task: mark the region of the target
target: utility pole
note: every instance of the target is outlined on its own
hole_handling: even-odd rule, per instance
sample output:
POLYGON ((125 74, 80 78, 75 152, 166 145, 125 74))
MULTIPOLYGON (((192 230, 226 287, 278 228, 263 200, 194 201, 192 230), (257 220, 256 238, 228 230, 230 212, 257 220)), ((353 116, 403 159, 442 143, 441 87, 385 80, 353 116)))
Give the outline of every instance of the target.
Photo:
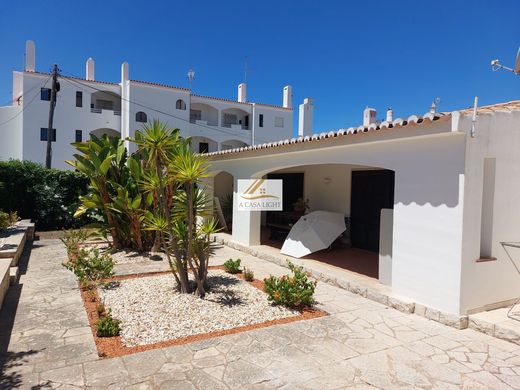
POLYGON ((58 74, 58 68, 57 64, 54 64, 52 75, 52 83, 50 101, 47 134, 46 162, 46 168, 51 168, 52 154, 52 135, 54 111, 55 110, 57 93, 59 90, 59 83, 57 82, 58 74))

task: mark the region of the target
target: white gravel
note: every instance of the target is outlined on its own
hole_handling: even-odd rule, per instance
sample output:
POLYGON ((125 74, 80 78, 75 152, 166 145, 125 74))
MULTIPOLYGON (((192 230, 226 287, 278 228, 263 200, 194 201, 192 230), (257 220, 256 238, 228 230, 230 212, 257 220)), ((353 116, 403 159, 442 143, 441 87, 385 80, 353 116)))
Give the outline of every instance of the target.
POLYGON ((141 253, 130 249, 125 249, 117 251, 112 251, 109 245, 105 243, 101 243, 97 244, 93 244, 88 246, 98 248, 102 252, 107 252, 113 259, 115 264, 123 264, 146 263, 153 263, 159 261, 167 261, 167 258, 165 254, 161 252, 145 252, 141 253))
POLYGON ((121 281, 119 286, 107 289, 100 289, 100 294, 107 308, 111 308, 113 317, 121 321, 121 334, 123 343, 127 346, 144 345, 193 335, 234 328, 297 315, 298 311, 272 305, 268 302, 266 294, 248 283, 220 270, 209 271, 208 279, 211 289, 203 300, 191 294, 181 294, 175 291, 175 278, 170 274, 129 279, 121 281))
POLYGON ((154 253, 147 252, 145 253, 140 253, 136 251, 128 250, 122 250, 110 254, 113 259, 115 264, 124 264, 141 263, 161 261, 167 261, 167 258, 165 254, 160 252, 154 253))

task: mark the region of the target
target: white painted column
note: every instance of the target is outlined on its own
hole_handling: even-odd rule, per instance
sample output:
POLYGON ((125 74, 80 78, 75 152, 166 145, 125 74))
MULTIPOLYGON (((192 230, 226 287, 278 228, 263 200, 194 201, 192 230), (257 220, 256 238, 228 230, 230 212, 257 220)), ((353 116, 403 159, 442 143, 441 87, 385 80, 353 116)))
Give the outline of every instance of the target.
POLYGON ((380 228, 379 251, 379 281, 383 284, 388 285, 392 285, 392 254, 393 232, 393 209, 382 209, 380 217, 380 228))
POLYGON ((124 141, 124 145, 130 153, 130 142, 125 139, 130 136, 130 123, 131 119, 130 112, 130 92, 129 69, 129 64, 126 62, 124 62, 121 67, 121 137, 124 141))
POLYGON ((238 179, 234 179, 233 206, 232 233, 232 240, 241 244, 249 246, 260 245, 261 213, 260 211, 237 211, 238 195, 238 179))

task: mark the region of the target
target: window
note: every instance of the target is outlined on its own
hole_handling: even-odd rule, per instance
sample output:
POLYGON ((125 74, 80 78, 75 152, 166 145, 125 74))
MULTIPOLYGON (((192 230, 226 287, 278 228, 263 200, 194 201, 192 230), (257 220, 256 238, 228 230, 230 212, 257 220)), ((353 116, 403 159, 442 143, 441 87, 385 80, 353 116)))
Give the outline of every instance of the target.
MULTIPOLYGON (((48 129, 46 128, 41 128, 40 131, 40 140, 43 141, 47 141, 48 131, 48 129)), ((51 142, 56 142, 56 129, 52 129, 51 134, 51 142)))
POLYGON ((144 123, 147 122, 147 116, 145 112, 144 112, 141 111, 136 113, 136 122, 140 122, 144 123))
POLYGON ((194 109, 190 110, 190 120, 191 122, 195 122, 197 120, 201 120, 202 116, 202 111, 200 110, 192 110, 194 109))
POLYGON ((82 107, 83 105, 83 99, 82 92, 80 91, 76 91, 76 107, 82 107))
POLYGON ((75 130, 75 142, 82 142, 82 130, 75 130))
POLYGON ((176 101, 176 109, 181 110, 186 110, 186 103, 181 99, 180 99, 176 101))
POLYGON ((263 114, 259 114, 259 127, 263 127, 264 125, 264 116, 263 114))
POLYGON ((199 142, 199 153, 208 153, 209 151, 209 143, 205 142, 199 142))
POLYGON ((51 89, 47 88, 41 88, 41 100, 46 101, 50 101, 51 99, 51 89))
POLYGON ((275 117, 274 126, 277 127, 284 127, 284 118, 282 117, 275 117))

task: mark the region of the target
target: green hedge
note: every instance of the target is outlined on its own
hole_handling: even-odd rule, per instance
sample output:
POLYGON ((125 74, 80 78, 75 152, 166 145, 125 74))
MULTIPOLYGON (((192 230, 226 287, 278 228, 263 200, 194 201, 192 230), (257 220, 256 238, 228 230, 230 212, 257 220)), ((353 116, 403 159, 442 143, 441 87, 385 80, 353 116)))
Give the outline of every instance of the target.
POLYGON ((19 216, 24 219, 32 219, 36 224, 36 228, 40 230, 56 230, 80 226, 88 222, 87 217, 80 219, 74 219, 73 215, 79 204, 79 196, 87 193, 89 180, 85 175, 73 171, 53 169, 46 169, 40 165, 29 161, 11 160, 0 162, 0 209, 7 211, 17 211, 19 216))

